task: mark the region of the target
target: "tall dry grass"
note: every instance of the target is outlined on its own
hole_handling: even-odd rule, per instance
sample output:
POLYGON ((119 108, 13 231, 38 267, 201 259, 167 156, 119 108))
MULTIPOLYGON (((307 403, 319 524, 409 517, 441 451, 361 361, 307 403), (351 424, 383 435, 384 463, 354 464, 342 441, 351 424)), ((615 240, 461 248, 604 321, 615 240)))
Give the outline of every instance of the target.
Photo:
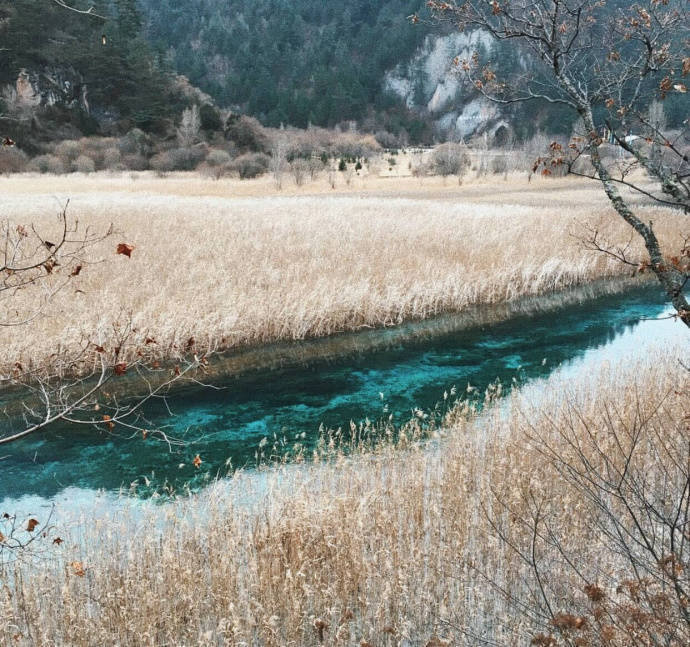
MULTIPOLYGON (((640 364, 607 366, 568 385, 554 378, 541 390, 516 392, 508 402, 472 419, 457 417, 431 446, 408 442, 403 450, 383 447, 373 454, 348 458, 341 456, 330 463, 270 472, 261 482, 243 475, 207 494, 131 517, 124 513, 86 518, 74 527, 51 529, 44 544, 60 533, 65 542, 34 559, 5 562, 0 568, 0 643, 23 645, 276 645, 526 645, 543 630, 557 635, 552 644, 604 644, 593 639, 580 643, 564 642, 551 621, 539 615, 540 600, 533 574, 508 543, 529 554, 532 539, 522 525, 540 504, 560 542, 576 560, 576 570, 553 552, 541 555, 545 587, 557 594, 558 611, 566 612, 581 602, 584 574, 611 594, 627 575, 625 562, 593 522, 598 512, 540 447, 558 445, 566 457, 573 449, 563 438, 577 440, 595 465, 600 459, 588 439, 597 438, 601 447, 610 449, 613 436, 629 438, 631 429, 640 433, 635 461, 652 484, 676 469, 658 450, 674 447, 687 454, 688 376, 676 360, 684 348, 658 349, 640 364), (498 528, 508 540, 499 541, 498 528)), ((677 502, 684 484, 665 479, 666 494, 677 502)), ((632 644, 616 629, 605 644, 620 647, 632 644)), ((659 535, 659 550, 668 541, 659 535)))
MULTIPOLYGON (((59 202, 73 194, 68 213, 84 226, 104 231, 111 222, 122 233, 91 250, 90 264, 58 295, 44 315, 27 326, 0 329, 0 367, 35 366, 59 350, 68 353, 86 341, 106 346, 115 339, 114 327, 131 313, 136 328, 157 342, 146 347, 153 356, 166 359, 193 337, 195 352, 327 335, 342 331, 393 325, 407 320, 554 291, 600 278, 629 274, 629 269, 602 254, 586 251, 571 233, 580 233, 584 222, 597 224, 610 241, 627 242, 629 231, 590 186, 575 182, 527 187, 527 183, 481 184, 448 194, 440 187, 420 195, 415 181, 399 181, 398 188, 413 192, 414 198, 391 197, 387 192, 371 195, 232 198, 202 195, 218 189, 212 180, 151 180, 142 194, 133 180, 108 180, 110 193, 98 192, 85 180, 66 181, 54 196, 40 191, 56 188, 33 178, 31 199, 26 198, 27 179, 8 180, 0 214, 17 224, 35 224, 50 231, 59 202), (119 241, 136 246, 131 259, 113 253, 119 241), (196 197, 149 193, 200 193, 196 197)), ((643 207, 640 215, 652 219, 668 249, 677 247, 683 218, 661 208, 643 207)), ((8 302, 18 313, 30 310, 37 293, 25 289, 11 296, 8 302)))

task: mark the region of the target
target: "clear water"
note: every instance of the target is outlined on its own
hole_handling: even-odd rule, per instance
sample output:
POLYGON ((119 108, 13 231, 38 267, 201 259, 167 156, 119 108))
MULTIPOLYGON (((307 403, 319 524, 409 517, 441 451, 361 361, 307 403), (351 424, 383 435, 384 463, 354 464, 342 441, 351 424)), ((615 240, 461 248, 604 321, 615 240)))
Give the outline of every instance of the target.
POLYGON ((456 385, 461 391, 469 383, 481 390, 497 378, 509 385, 516 376, 522 381, 543 377, 595 349, 611 345, 615 339, 626 336, 640 342, 631 332, 640 329, 645 337, 653 337, 663 324, 648 321, 640 328, 641 320, 660 316, 666 309, 662 295, 655 289, 644 289, 618 296, 610 296, 538 316, 518 317, 502 324, 460 330, 338 360, 251 374, 226 382, 221 390, 203 390, 182 394, 169 401, 172 417, 165 411, 149 411, 149 415, 172 435, 183 436, 190 444, 172 452, 160 441, 138 437, 132 440, 115 439, 100 431, 57 427, 0 451, 0 502, 27 497, 51 498, 67 490, 115 490, 139 482, 138 493, 145 494, 147 478, 156 487, 167 481, 178 488, 184 484, 202 485, 205 480, 227 472, 227 460, 235 467, 253 466, 260 441, 275 434, 293 440, 297 434, 305 433, 307 443, 318 438, 319 426, 348 428, 350 422, 392 414, 398 424, 409 419, 414 408, 431 409, 441 400, 445 391, 456 385), (191 461, 197 453, 204 460, 201 470, 195 469, 191 461))

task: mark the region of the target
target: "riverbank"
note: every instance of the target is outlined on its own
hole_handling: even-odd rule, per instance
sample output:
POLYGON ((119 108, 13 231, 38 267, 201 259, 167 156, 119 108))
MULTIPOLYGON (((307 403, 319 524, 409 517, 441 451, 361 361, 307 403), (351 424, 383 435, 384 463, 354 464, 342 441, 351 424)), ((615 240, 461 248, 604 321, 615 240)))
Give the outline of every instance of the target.
MULTIPOLYGON (((228 357, 225 372, 204 375, 213 388, 193 383, 170 393, 165 402, 153 402, 143 412, 148 428, 164 430, 169 438, 183 440, 182 444, 170 446, 151 433, 147 438, 123 428, 80 428, 62 424, 5 448, 0 498, 39 495, 49 498, 67 488, 123 490, 141 498, 198 490, 214 479, 271 457, 309 460, 323 429, 342 430, 341 438, 349 438, 351 425, 366 427, 366 435, 381 422, 400 428, 415 414, 436 425, 457 397, 467 397, 471 385, 473 401, 499 379, 504 391, 561 370, 596 350, 604 357, 617 361, 631 352, 631 346, 645 347, 662 339, 675 340, 678 321, 652 321, 665 312, 664 298, 654 285, 615 294, 585 289, 528 300, 507 319, 500 318, 508 311, 487 308, 474 315, 491 315, 490 319, 445 316, 391 329, 363 331, 311 342, 296 342, 256 350, 257 356, 228 357), (198 454, 204 463, 196 468, 192 459, 198 454)), ((121 391, 109 394, 121 401, 139 386, 126 376, 115 384, 121 391)), ((0 434, 11 428, 12 418, 0 425, 0 434)))
MULTIPOLYGON (((434 638, 463 646, 487 640, 499 644, 523 644, 554 625, 539 612, 538 585, 531 570, 499 535, 503 532, 517 548, 530 549, 529 522, 539 505, 560 548, 577 561, 577 573, 553 553, 551 544, 538 544, 548 574, 540 584, 559 598, 559 611, 586 614, 586 603, 581 602, 582 580, 599 583, 611 598, 626 573, 625 559, 611 552, 611 544, 597 525, 598 514, 544 450, 559 446, 568 457, 568 439, 577 440, 594 468, 599 465, 596 447, 611 449, 613 437, 624 444, 620 454, 612 454, 610 466, 619 465, 632 438, 640 449, 630 466, 654 482, 669 467, 685 465, 682 461, 660 461, 687 446, 683 422, 689 414, 688 376, 677 360, 687 354, 686 338, 674 343, 632 345, 622 359, 581 365, 576 374, 561 373, 512 394, 508 402, 490 409, 473 421, 460 417, 439 435, 435 451, 413 442, 396 449, 382 446, 372 455, 331 457, 332 463, 266 473, 259 491, 242 475, 197 497, 146 512, 88 515, 74 526, 50 528, 39 558, 0 567, 0 577, 13 594, 0 597, 0 636, 19 645, 69 644, 73 645, 254 644, 299 645, 370 643, 424 645, 434 638)), ((664 496, 676 502, 675 484, 672 479, 664 496)), ((607 358, 594 349, 592 357, 607 358)))
MULTIPOLYGON (((421 185, 411 177, 383 181, 368 188, 352 186, 340 194, 268 195, 267 184, 241 184, 255 194, 242 198, 236 184, 189 177, 162 178, 90 177, 1 178, 3 196, 0 215, 17 224, 33 223, 50 231, 57 208, 70 197, 69 215, 94 231, 105 231, 112 222, 119 234, 90 249, 82 270, 31 325, 0 329, 0 369, 7 374, 19 365, 54 374, 76 366, 65 361, 87 348, 114 347, 127 324, 138 330, 137 341, 121 348, 120 361, 133 361, 141 352, 151 361, 169 361, 190 350, 199 356, 372 328, 385 328, 446 313, 459 313, 487 305, 506 304, 603 279, 629 276, 631 269, 602 254, 585 250, 579 239, 587 225, 598 228, 600 237, 625 246, 629 239, 629 229, 613 213, 596 185, 570 179, 549 181, 512 178, 505 182, 445 186, 439 181, 421 185), (131 258, 114 254, 118 242, 135 245, 131 258)), ((682 217, 661 208, 640 205, 640 214, 652 219, 668 250, 677 246, 682 217)), ((17 316, 32 310, 34 296, 25 291, 12 296, 17 316)), ((84 371, 93 366, 94 358, 88 351, 81 360, 84 371)), ((629 252, 633 256, 640 250, 634 239, 629 252)), ((50 280, 60 281, 59 267, 50 280)))

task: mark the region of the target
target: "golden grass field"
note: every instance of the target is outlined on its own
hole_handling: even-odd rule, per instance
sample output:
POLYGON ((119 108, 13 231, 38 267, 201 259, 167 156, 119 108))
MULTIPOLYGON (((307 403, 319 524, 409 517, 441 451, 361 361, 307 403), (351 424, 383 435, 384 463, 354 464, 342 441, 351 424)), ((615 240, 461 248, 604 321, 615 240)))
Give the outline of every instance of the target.
MULTIPOLYGON (((235 476, 198 495, 159 507, 99 509, 72 524, 46 529, 40 548, 0 559, 0 645, 159 647, 175 645, 421 647, 492 645, 646 645, 650 635, 665 634, 670 647, 688 644, 681 608, 654 580, 649 586, 654 614, 625 588, 631 565, 611 540, 609 518, 575 483, 565 464, 585 460, 585 475, 633 473, 663 513, 668 503, 687 499, 688 373, 677 360, 688 351, 681 337, 678 344, 652 349, 646 359, 599 367, 565 383, 554 375, 536 391, 525 387, 476 416, 459 404, 430 443, 414 421, 403 430, 399 443, 352 454, 324 444, 309 463, 235 476), (564 633, 544 611, 540 586, 556 599, 564 633), (585 583, 600 586, 606 601, 594 603, 583 594, 585 583), (540 582, 517 550, 542 566, 540 582), (536 514, 549 523, 533 535, 530 524, 536 514)), ((93 249, 92 261, 30 326, 0 329, 0 364, 44 362, 57 347, 74 349, 86 338, 103 345, 112 341, 113 326, 130 311, 138 328, 157 339, 154 353, 167 358, 192 335, 200 347, 227 349, 379 326, 544 293, 630 273, 630 269, 583 247, 577 237, 586 224, 598 227, 609 240, 625 244, 630 237, 596 186, 572 179, 527 181, 524 176, 463 183, 431 178, 358 178, 333 190, 325 182, 277 191, 268 178, 251 182, 137 175, 0 178, 0 215, 17 224, 46 223, 69 197, 69 214, 100 230, 113 223, 120 233, 93 249), (114 254, 117 242, 136 245, 131 259, 114 254)), ((652 219, 668 250, 680 242, 683 218, 658 207, 638 205, 638 212, 652 219)), ((636 532, 619 498, 612 494, 606 505, 623 519, 623 532, 636 532)), ((12 306, 30 308, 30 295, 13 294, 12 306)), ((668 536, 659 533, 660 555, 668 548, 668 536)))
MULTIPOLYGON (((408 427, 408 442, 351 458, 341 454, 327 463, 269 471, 263 480, 242 473, 199 496, 134 514, 97 512, 73 526, 52 528, 47 537, 48 553, 0 564, 0 644, 27 646, 152 646, 175 645, 358 646, 528 645, 539 632, 556 635, 553 644, 630 646, 637 629, 628 622, 637 606, 617 586, 632 575, 624 556, 613 549, 602 512, 573 485, 568 473, 545 449, 558 448, 563 459, 577 462, 580 448, 595 474, 624 469, 628 447, 638 447, 627 469, 662 498, 679 501, 688 432, 680 422, 690 414, 687 375, 676 360, 683 347, 656 348, 653 359, 610 365, 566 383, 552 377, 536 397, 529 389, 512 394, 506 406, 495 406, 477 418, 453 416, 432 446, 415 442, 415 426, 408 427), (588 618, 579 631, 564 635, 581 642, 562 641, 549 616, 540 614, 540 598, 534 575, 509 544, 529 555, 534 541, 528 525, 537 508, 547 521, 537 541, 544 585, 557 603, 555 612, 588 618), (598 613, 582 592, 586 583, 596 583, 606 593, 605 613, 598 613), (564 546, 575 570, 553 546, 564 546), (63 545, 51 546, 53 535, 64 539, 63 545)), ((681 637, 666 644, 679 647, 688 634, 675 606, 662 612, 681 637)), ((668 545, 668 537, 658 536, 660 552, 668 545)), ((643 639, 649 627, 641 619, 643 639)))
MULTIPOLYGON (((524 175, 459 182, 454 178, 414 178, 356 177, 332 190, 325 178, 299 187, 286 181, 279 192, 270 177, 249 181, 208 179, 194 174, 173 174, 164 178, 144 173, 115 175, 19 176, 0 178, 0 216, 14 225, 35 223, 49 232, 56 214, 69 198, 68 215, 96 231, 105 231, 112 222, 118 233, 88 251, 91 264, 58 295, 42 315, 27 326, 0 329, 0 367, 42 365, 55 351, 71 352, 86 341, 106 346, 114 339, 113 327, 131 314, 135 327, 158 342, 146 349, 158 358, 169 358, 193 336, 197 353, 390 325, 483 304, 500 303, 527 295, 547 293, 600 278, 630 275, 630 269, 601 254, 585 250, 578 239, 585 224, 599 227, 609 240, 626 243, 629 231, 612 212, 598 185, 574 179, 528 180, 524 175), (136 246, 131 259, 114 254, 119 241, 136 246)), ((659 207, 646 206, 639 213, 652 220, 669 250, 680 243, 682 217, 659 207)), ((37 292, 26 290, 12 295, 11 306, 18 314, 31 311, 37 292)))

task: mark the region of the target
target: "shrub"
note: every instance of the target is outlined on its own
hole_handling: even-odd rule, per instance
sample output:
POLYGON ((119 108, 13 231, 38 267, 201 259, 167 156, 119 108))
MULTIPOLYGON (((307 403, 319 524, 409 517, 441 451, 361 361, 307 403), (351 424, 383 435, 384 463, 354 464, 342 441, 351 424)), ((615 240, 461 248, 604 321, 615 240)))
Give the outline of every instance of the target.
POLYGON ((323 169, 324 169, 325 165, 321 158, 311 158, 308 162, 308 166, 310 178, 312 181, 316 179, 323 169))
POLYGON ((347 170, 347 163, 345 159, 341 158, 339 162, 338 169, 341 173, 347 170))
POLYGON ((504 174, 508 172, 508 161, 506 157, 500 154, 495 156, 492 160, 491 165, 492 172, 495 174, 504 174))
POLYGON ((79 141, 71 140, 66 140, 55 145, 54 151, 56 156, 63 158, 71 162, 76 160, 82 153, 82 147, 79 141))
POLYGON ((258 177, 266 173, 269 167, 270 162, 270 158, 266 155, 262 153, 247 153, 235 159, 231 164, 229 168, 238 173, 241 179, 250 179, 258 177))
POLYGON ((229 167, 231 161, 231 157, 225 150, 214 149, 209 152, 206 158, 205 166, 203 170, 208 175, 216 179, 218 179, 226 173, 229 167))
POLYGON ((387 131, 383 130, 375 133, 375 138, 377 142, 382 148, 387 149, 391 149, 396 148, 399 144, 398 137, 391 133, 387 131))
POLYGON ((137 154, 129 154, 122 157, 122 163, 126 169, 134 171, 142 171, 148 169, 149 165, 147 160, 144 156, 137 154))
POLYGON ((54 155, 47 154, 36 157, 31 161, 30 168, 31 170, 35 170, 41 173, 45 173, 62 174, 66 173, 66 168, 65 164, 61 158, 54 155))
POLYGON ((104 151, 103 155, 102 164, 105 169, 115 169, 121 167, 121 154, 118 148, 113 147, 104 151))
POLYGON ((264 153, 269 151, 270 147, 269 139, 263 126, 254 118, 243 115, 231 115, 228 119, 225 126, 225 137, 236 144, 240 149, 264 153))
POLYGON ((332 144, 333 152, 338 155, 355 160, 355 159, 369 156, 380 151, 381 147, 372 135, 362 135, 358 133, 347 132, 349 133, 342 133, 336 136, 332 144))
POLYGON ((73 171, 83 173, 91 173, 95 171, 95 163, 89 156, 81 155, 72 162, 71 167, 73 171))
POLYGON ((301 186, 303 184, 307 174, 310 172, 309 162, 303 159, 298 158, 292 161, 290 165, 290 171, 297 186, 301 186))
POLYGON ((130 155, 135 155, 146 156, 150 153, 151 145, 149 136, 141 130, 137 128, 135 128, 119 139, 118 146, 120 151, 123 156, 130 155))
POLYGON ((14 147, 8 148, 4 147, 0 147, 0 174, 20 173, 27 169, 28 158, 27 155, 20 150, 14 147))
POLYGON ((431 166, 434 173, 442 176, 455 175, 462 176, 470 165, 471 163, 470 157, 465 147, 461 144, 448 142, 440 145, 435 148, 431 157, 431 166))
POLYGON ((419 178, 427 176, 431 173, 431 168, 429 164, 419 163, 420 164, 413 165, 411 169, 412 176, 419 178))
POLYGON ((174 157, 171 151, 165 151, 155 155, 151 158, 149 163, 151 168, 160 173, 169 172, 175 170, 175 164, 174 157))
POLYGON ((196 146, 189 148, 177 148, 162 152, 154 156, 150 161, 150 167, 159 172, 182 171, 193 170, 204 159, 207 149, 203 146, 196 146))
POLYGON ((212 149, 208 154, 206 158, 206 162, 209 166, 216 167, 220 167, 225 166, 231 162, 231 157, 226 151, 218 149, 212 149))

